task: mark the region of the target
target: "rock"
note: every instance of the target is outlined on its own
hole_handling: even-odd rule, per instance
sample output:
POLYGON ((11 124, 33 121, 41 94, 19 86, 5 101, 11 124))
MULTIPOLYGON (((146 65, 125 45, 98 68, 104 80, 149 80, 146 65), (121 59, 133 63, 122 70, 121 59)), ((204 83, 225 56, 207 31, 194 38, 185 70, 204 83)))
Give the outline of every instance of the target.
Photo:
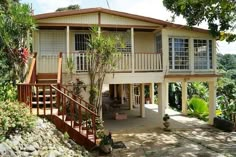
POLYGON ((55 157, 63 155, 59 152, 55 150, 51 150, 48 154, 47 157, 55 157))
POLYGON ((0 144, 0 156, 2 157, 7 156, 16 157, 16 155, 9 145, 8 145, 4 142, 0 144))
POLYGON ((85 157, 90 156, 90 153, 85 149, 79 145, 74 142, 73 140, 69 139, 66 142, 64 139, 64 134, 59 131, 56 128, 53 124, 47 121, 40 118, 38 118, 38 120, 36 124, 36 127, 30 132, 24 132, 20 134, 20 132, 17 134, 11 135, 9 139, 6 139, 6 141, 2 143, 0 143, 0 157, 35 157, 41 156, 44 157, 52 157, 63 156, 67 157, 74 156, 85 157))
POLYGON ((27 152, 23 151, 22 153, 21 151, 21 156, 24 157, 28 157, 29 156, 29 152, 27 152))
POLYGON ((38 143, 37 142, 33 142, 32 144, 35 149, 39 149, 40 147, 38 143))
POLYGON ((34 146, 32 145, 28 145, 25 149, 25 151, 30 152, 34 152, 36 150, 34 146))
POLYGON ((111 145, 101 145, 100 148, 101 151, 107 154, 111 153, 112 152, 112 148, 111 145))
POLYGON ((37 151, 35 151, 30 154, 33 156, 38 156, 39 154, 39 152, 37 151))

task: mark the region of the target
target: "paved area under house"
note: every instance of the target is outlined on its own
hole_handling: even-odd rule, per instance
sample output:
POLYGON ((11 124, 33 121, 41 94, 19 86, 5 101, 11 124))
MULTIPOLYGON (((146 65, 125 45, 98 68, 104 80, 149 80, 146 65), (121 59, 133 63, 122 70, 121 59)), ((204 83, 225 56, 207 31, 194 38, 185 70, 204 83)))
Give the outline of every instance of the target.
POLYGON ((140 118, 139 113, 139 108, 135 108, 135 109, 131 111, 126 109, 114 110, 104 113, 105 127, 107 131, 111 131, 113 136, 114 141, 121 141, 125 144, 126 148, 118 149, 113 150, 112 154, 107 155, 103 155, 95 154, 95 156, 130 157, 157 157, 161 156, 168 157, 217 157, 231 156, 236 157, 236 135, 234 134, 221 131, 210 126, 207 123, 197 119, 185 116, 183 116, 178 112, 171 110, 167 110, 167 112, 170 116, 170 124, 172 132, 166 132, 156 126, 158 106, 154 104, 145 104, 146 112, 146 118, 140 118), (127 113, 129 119, 123 120, 114 120, 112 115, 116 112, 120 112, 127 113))

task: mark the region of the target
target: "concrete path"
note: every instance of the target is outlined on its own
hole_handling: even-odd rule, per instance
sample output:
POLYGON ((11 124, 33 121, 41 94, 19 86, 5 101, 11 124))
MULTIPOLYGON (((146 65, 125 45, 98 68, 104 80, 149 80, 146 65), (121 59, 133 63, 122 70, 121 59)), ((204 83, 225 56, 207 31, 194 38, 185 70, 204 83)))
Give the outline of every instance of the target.
MULTIPOLYGON (((119 110, 128 114, 128 120, 123 120, 117 121, 112 118, 113 113, 118 111, 111 111, 104 114, 105 127, 107 131, 111 131, 113 136, 114 141, 122 141, 126 146, 126 148, 118 149, 114 149, 112 153, 105 156, 118 157, 173 157, 220 157, 229 156, 236 157, 236 135, 224 132, 221 131, 210 126, 206 123, 195 118, 191 118, 183 116, 179 113, 172 110, 167 110, 167 113, 171 116, 170 123, 172 131, 170 132, 165 132, 160 128, 156 127, 157 115, 158 109, 157 105, 145 105, 146 109, 146 118, 139 118, 139 109, 137 108, 132 111, 126 110, 119 110)), ((95 152, 94 156, 102 156, 95 152)))

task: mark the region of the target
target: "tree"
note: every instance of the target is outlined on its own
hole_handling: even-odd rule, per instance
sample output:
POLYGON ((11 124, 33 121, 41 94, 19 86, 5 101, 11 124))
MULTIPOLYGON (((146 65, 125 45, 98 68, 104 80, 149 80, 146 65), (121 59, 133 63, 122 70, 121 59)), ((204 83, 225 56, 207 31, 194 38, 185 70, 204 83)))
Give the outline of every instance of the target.
POLYGON ((234 30, 236 26, 235 21, 236 23, 236 5, 235 0, 181 0, 163 0, 163 3, 165 7, 173 13, 174 13, 173 17, 181 15, 186 19, 188 25, 191 27, 195 25, 198 25, 203 22, 206 21, 211 34, 221 40, 225 40, 229 42, 234 41, 236 40, 236 34, 229 33, 234 30))
POLYGON ((79 10, 80 8, 81 7, 77 4, 78 5, 70 5, 67 7, 58 8, 56 11, 56 12, 70 10, 79 10))
POLYGON ((92 33, 90 40, 89 38, 88 49, 88 61, 90 66, 89 67, 90 87, 89 91, 90 95, 89 100, 91 104, 95 105, 97 113, 100 115, 102 114, 102 88, 104 80, 104 79, 107 73, 111 73, 114 69, 117 61, 119 58, 120 54, 117 50, 117 44, 120 43, 119 37, 117 37, 110 35, 105 35, 99 32, 99 28, 95 27, 91 29, 92 33))
POLYGON ((17 0, 4 0, 0 2, 0 70, 0 91, 6 91, 2 93, 7 95, 8 86, 15 86, 16 80, 19 82, 24 82, 25 71, 27 63, 28 53, 26 46, 27 46, 27 34, 36 27, 35 26, 34 21, 31 15, 31 9, 28 5, 24 4, 20 4, 17 0))

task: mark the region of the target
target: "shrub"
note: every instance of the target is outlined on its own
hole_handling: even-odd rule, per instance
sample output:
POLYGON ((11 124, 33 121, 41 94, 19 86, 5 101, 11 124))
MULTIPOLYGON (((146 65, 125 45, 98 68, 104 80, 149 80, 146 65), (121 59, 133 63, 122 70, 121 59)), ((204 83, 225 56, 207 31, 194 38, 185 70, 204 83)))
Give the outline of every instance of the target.
POLYGON ((14 86, 12 82, 8 82, 0 81, 0 101, 4 101, 8 100, 11 101, 15 101, 17 97, 17 90, 16 86, 14 86))
POLYGON ((0 140, 4 140, 5 138, 9 137, 9 135, 14 133, 17 131, 30 131, 33 127, 35 123, 36 117, 30 114, 30 110, 29 109, 25 104, 17 102, 8 102, 10 101, 2 102, 4 101, 0 102, 0 140))
POLYGON ((209 113, 208 106, 207 102, 204 100, 200 98, 196 97, 193 97, 189 100, 188 104, 189 110, 189 114, 194 116, 198 118, 206 121, 208 118, 209 113))

